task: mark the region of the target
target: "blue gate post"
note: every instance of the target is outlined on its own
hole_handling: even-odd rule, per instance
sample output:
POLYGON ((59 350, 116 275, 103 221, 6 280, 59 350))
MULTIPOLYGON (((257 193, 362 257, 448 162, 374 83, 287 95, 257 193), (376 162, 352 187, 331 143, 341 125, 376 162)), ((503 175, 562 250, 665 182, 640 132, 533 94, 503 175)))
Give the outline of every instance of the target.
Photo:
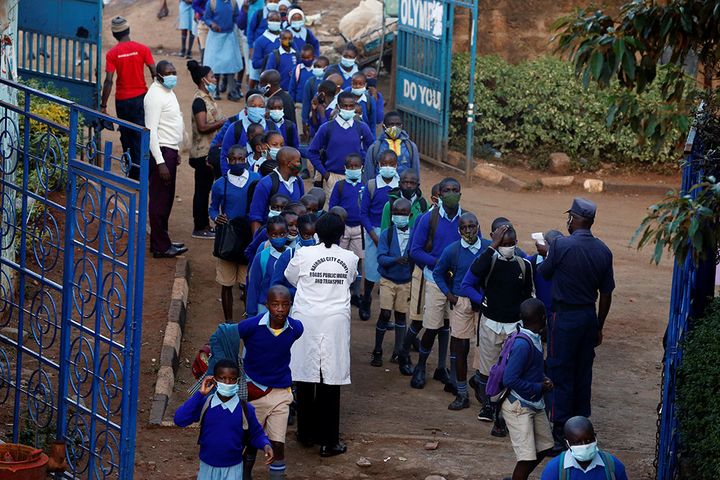
POLYGON ((471 34, 470 32, 471 48, 470 65, 467 116, 466 149, 466 158, 465 175, 467 179, 471 179, 473 172, 473 167, 474 129, 475 119, 474 106, 475 84, 476 51, 477 35, 478 9, 477 0, 475 0, 467 7, 471 9, 471 34))

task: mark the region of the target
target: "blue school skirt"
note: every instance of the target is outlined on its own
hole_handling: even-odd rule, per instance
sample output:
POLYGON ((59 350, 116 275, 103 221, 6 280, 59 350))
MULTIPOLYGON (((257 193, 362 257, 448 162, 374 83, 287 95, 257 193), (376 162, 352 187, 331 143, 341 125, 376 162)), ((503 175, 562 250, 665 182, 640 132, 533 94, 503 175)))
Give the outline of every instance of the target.
MULTIPOLYGON (((368 232, 364 233, 365 238, 364 267, 366 280, 373 282, 378 282, 380 279, 380 275, 378 271, 378 263, 377 258, 378 252, 378 248, 373 241, 368 232)), ((380 227, 374 227, 373 229, 378 236, 379 237, 381 233, 380 227)))
POLYGON ((214 467, 200 461, 200 465, 197 480, 243 480, 243 464, 242 462, 237 465, 229 467, 214 467))
POLYGON ((223 33, 210 30, 208 34, 204 56, 204 64, 210 67, 215 74, 234 74, 242 70, 243 65, 243 61, 238 40, 234 31, 223 33))
POLYGON ((193 30, 194 16, 194 12, 191 4, 187 4, 184 0, 179 0, 178 27, 178 29, 183 30, 193 30))

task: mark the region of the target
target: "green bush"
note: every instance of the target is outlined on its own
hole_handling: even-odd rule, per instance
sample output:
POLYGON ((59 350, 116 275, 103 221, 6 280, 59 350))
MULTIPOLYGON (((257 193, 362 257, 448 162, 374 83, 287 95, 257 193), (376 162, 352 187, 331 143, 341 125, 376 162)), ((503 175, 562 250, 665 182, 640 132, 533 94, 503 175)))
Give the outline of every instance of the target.
POLYGON ((720 475, 720 411, 714 402, 720 393, 720 299, 716 298, 706 310, 703 318, 694 321, 693 327, 684 341, 683 362, 678 374, 677 404, 681 443, 681 456, 685 461, 682 468, 687 468, 689 472, 683 472, 682 478, 691 478, 695 480, 717 480, 720 475))
MULTIPOLYGON (((608 128, 606 120, 611 96, 620 92, 612 88, 602 90, 591 85, 587 90, 576 77, 570 64, 554 57, 546 57, 513 66, 496 56, 482 56, 477 59, 475 83, 475 109, 476 113, 475 140, 476 147, 488 144, 505 153, 533 154, 539 150, 563 151, 577 160, 582 156, 589 164, 605 162, 620 166, 653 167, 664 169, 676 167, 680 152, 677 148, 680 143, 679 132, 675 137, 679 143, 664 146, 658 151, 648 144, 638 144, 637 137, 628 127, 615 130, 608 128)), ((450 138, 460 142, 465 138, 465 114, 469 82, 469 54, 453 56, 452 66, 450 138)), ((650 91, 641 98, 641 108, 648 108, 659 103, 660 97, 658 91, 650 91)), ((458 144, 453 147, 464 149, 464 145, 458 144)))

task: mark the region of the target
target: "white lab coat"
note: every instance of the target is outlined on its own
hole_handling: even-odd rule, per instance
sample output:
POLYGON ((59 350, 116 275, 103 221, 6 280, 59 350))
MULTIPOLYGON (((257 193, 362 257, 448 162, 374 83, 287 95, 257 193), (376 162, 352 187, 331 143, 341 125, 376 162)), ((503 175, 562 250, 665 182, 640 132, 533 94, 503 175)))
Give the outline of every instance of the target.
POLYGON ((291 313, 292 317, 301 321, 304 327, 304 334, 292 345, 290 365, 294 381, 318 383, 322 382, 329 385, 344 385, 350 383, 350 340, 351 336, 350 321, 351 317, 350 294, 350 287, 357 275, 358 257, 353 253, 334 244, 330 249, 322 244, 298 249, 285 270, 285 276, 297 289, 291 313))

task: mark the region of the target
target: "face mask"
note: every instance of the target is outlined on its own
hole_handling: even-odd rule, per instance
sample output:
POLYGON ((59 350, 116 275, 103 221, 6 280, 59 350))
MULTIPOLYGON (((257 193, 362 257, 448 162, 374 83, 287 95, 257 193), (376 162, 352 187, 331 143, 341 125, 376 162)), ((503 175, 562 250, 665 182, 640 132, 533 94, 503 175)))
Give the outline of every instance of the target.
POLYGON ((298 237, 298 235, 292 235, 288 234, 287 239, 287 243, 288 245, 295 241, 298 237))
POLYGON ((505 247, 501 246, 497 248, 500 255, 507 259, 510 259, 514 256, 515 252, 515 246, 505 247))
POLYGON ((266 6, 267 10, 270 12, 278 11, 279 9, 279 4, 277 3, 267 3, 266 6))
POLYGON ((215 83, 206 83, 206 88, 209 94, 214 95, 217 89, 217 87, 215 83))
POLYGON ((239 164, 234 164, 229 166, 229 172, 234 175, 238 176, 242 175, 245 170, 245 164, 241 163, 239 164))
POLYGON ((339 115, 343 120, 348 121, 354 118, 355 114, 355 110, 350 110, 340 109, 339 111, 339 115))
POLYGON ((461 232, 461 238, 469 245, 473 245, 476 243, 478 238, 477 233, 469 234, 462 234, 461 232))
POLYGON ((268 214, 268 218, 272 218, 280 215, 281 213, 280 211, 276 210, 270 209, 268 214))
POLYGON ((324 74, 325 70, 324 68, 317 67, 313 67, 312 71, 313 75, 317 78, 321 78, 324 74))
POLYGON ((239 386, 237 383, 233 384, 228 384, 216 381, 217 393, 222 396, 227 397, 232 397, 237 395, 238 390, 239 386))
POLYGON ((405 215, 392 215, 392 223, 401 229, 407 227, 409 223, 409 216, 405 215))
POLYGON ((387 179, 389 179, 395 177, 397 173, 397 171, 396 167, 388 166, 382 166, 379 168, 379 172, 382 178, 387 179))
POLYGON ((312 60, 302 60, 302 63, 305 67, 310 68, 312 65, 314 61, 312 60))
POLYGON ((409 200, 415 195, 416 189, 401 189, 401 195, 405 198, 409 200))
POLYGON ((166 75, 168 76, 161 77, 163 81, 162 82, 165 87, 169 89, 173 89, 177 84, 177 76, 175 75, 166 75))
POLYGON ((314 237, 310 237, 309 239, 305 239, 301 238, 298 241, 299 245, 303 247, 312 246, 316 244, 314 237))
POLYGON ((279 147, 270 147, 269 150, 269 156, 272 160, 276 160, 277 155, 280 149, 279 147))
POLYGON ((276 249, 277 249, 281 248, 287 244, 288 238, 286 237, 281 237, 277 238, 270 238, 270 242, 272 246, 276 249))
POLYGON ((392 139, 397 139, 399 136, 401 132, 401 128, 398 126, 390 126, 385 129, 385 132, 388 137, 392 139))
POLYGON ((300 165, 296 164, 289 164, 288 167, 292 176, 296 176, 300 173, 301 167, 300 165))
POLYGON ((264 117, 265 109, 261 107, 247 107, 247 116, 249 120, 253 123, 257 123, 261 122, 264 117))
POLYGON ((270 118, 276 123, 282 121, 284 117, 284 111, 282 110, 270 110, 269 113, 270 118))
POLYGON ((442 206, 446 208, 453 209, 457 208, 459 204, 460 198, 460 193, 447 193, 440 198, 439 201, 442 206))
POLYGON ((568 446, 573 457, 579 462, 586 462, 590 461, 597 455, 598 449, 597 445, 597 441, 584 445, 568 445, 568 446))
POLYGON ((360 88, 352 88, 351 91, 353 95, 357 96, 361 96, 366 93, 366 90, 368 90, 364 87, 360 88))
POLYGON ((352 68, 355 64, 355 60, 354 58, 342 57, 340 61, 341 65, 347 68, 352 68))
POLYGON ((360 179, 362 174, 362 169, 347 169, 346 167, 345 172, 346 179, 354 182, 360 179))
POLYGON ((303 20, 298 20, 296 21, 292 21, 291 24, 292 29, 296 31, 300 31, 305 24, 305 21, 303 20))
POLYGON ((276 21, 269 21, 268 24, 268 30, 275 33, 280 31, 281 23, 282 22, 276 21))

